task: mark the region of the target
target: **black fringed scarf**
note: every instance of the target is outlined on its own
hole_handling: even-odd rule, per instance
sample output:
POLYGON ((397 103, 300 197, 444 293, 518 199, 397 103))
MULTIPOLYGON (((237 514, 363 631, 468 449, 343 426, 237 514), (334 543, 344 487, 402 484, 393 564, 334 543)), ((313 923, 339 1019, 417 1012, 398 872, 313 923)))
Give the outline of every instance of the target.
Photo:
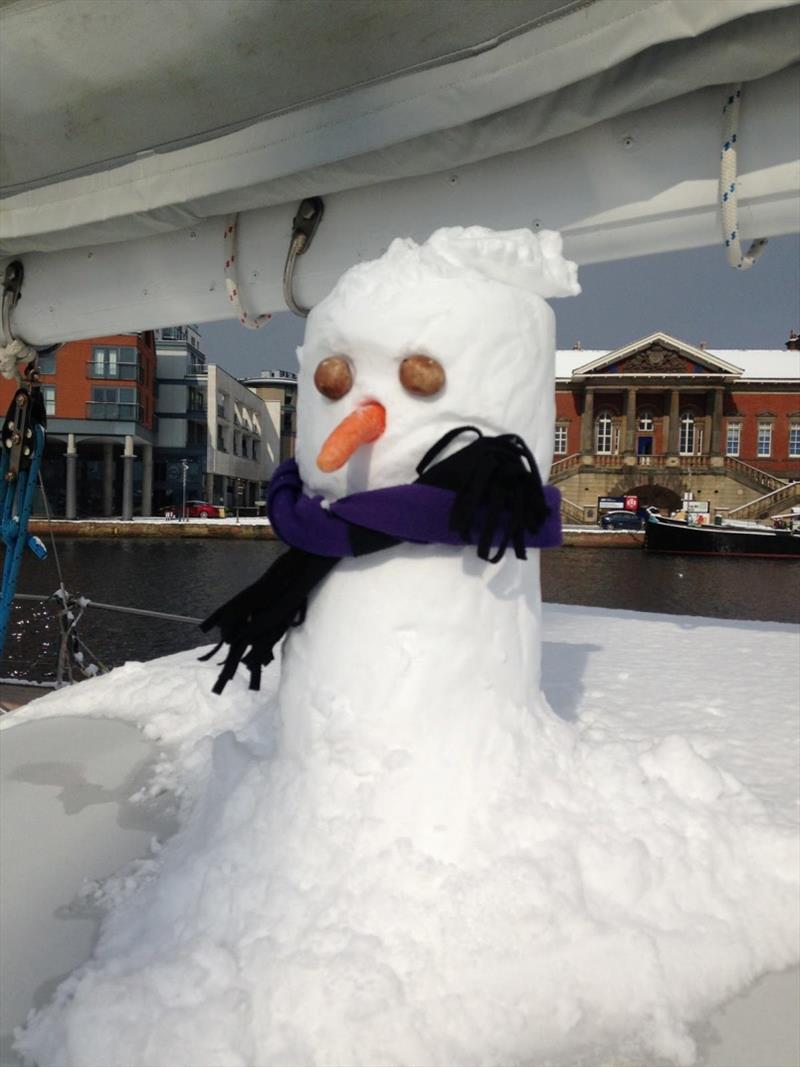
POLYGON ((303 622, 308 597, 340 559, 373 553, 404 542, 424 544, 475 545, 480 558, 494 564, 501 560, 510 544, 521 561, 527 558, 526 547, 556 547, 561 543, 560 494, 553 486, 543 487, 534 458, 521 437, 511 434, 485 438, 479 429, 467 425, 448 432, 427 452, 417 467, 418 479, 411 484, 354 494, 324 506, 321 498, 304 496, 297 466, 292 459, 279 467, 271 483, 268 498, 268 512, 275 531, 290 547, 258 580, 215 611, 200 626, 204 632, 219 626, 221 642, 202 659, 210 659, 225 642, 230 647, 213 691, 220 694, 241 661, 250 669, 250 689, 260 688, 261 669, 274 659, 274 647, 291 626, 303 622), (455 438, 470 431, 478 438, 445 459, 432 462, 455 438))

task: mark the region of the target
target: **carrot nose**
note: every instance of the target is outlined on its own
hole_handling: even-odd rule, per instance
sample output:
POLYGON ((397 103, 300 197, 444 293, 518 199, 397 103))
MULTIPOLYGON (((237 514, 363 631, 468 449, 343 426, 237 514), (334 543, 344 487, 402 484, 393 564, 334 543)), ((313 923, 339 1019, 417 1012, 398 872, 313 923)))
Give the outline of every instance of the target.
POLYGON ((317 466, 322 471, 328 473, 338 470, 343 466, 362 444, 372 443, 380 437, 385 430, 386 420, 385 408, 379 403, 373 401, 364 404, 354 410, 339 423, 324 442, 317 458, 317 466))

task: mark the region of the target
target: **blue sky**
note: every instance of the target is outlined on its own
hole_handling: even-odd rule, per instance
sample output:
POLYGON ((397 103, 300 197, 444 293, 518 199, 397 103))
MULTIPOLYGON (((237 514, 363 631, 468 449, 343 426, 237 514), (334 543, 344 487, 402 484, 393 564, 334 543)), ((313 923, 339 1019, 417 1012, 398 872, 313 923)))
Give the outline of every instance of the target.
MULTIPOLYGON (((721 246, 650 256, 581 268, 579 276, 584 291, 579 297, 552 301, 556 313, 559 348, 570 348, 579 340, 585 349, 613 349, 660 329, 694 345, 704 340, 711 349, 759 348, 781 349, 791 329, 800 330, 800 236, 773 238, 755 267, 743 273, 728 267, 721 246)), ((246 330, 235 320, 201 325, 203 348, 209 358, 240 378, 267 368, 296 369, 295 349, 301 342, 305 322, 287 312, 277 315, 260 332, 246 330)))

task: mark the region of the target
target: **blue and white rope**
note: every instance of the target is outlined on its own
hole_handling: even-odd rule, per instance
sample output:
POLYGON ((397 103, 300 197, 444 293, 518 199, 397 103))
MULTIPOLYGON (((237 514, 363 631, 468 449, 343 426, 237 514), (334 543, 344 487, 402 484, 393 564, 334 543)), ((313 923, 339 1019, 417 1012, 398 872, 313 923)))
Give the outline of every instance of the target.
POLYGON ((746 270, 754 266, 767 244, 766 237, 754 240, 747 252, 742 253, 738 215, 737 162, 741 85, 737 85, 727 97, 723 110, 722 142, 719 193, 721 212, 722 233, 729 265, 737 269, 746 270))
POLYGON ((227 216, 225 222, 224 240, 225 246, 225 279, 229 300, 234 306, 239 317, 240 323, 247 328, 255 330, 265 325, 271 318, 271 314, 264 314, 257 316, 251 316, 243 307, 240 294, 237 275, 237 234, 238 214, 227 216))

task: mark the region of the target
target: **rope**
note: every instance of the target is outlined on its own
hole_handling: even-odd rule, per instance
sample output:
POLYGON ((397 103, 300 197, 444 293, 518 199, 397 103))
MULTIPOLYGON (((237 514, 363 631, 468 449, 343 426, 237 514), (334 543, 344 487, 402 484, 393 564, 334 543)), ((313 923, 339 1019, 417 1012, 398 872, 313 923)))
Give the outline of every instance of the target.
MULTIPOLYGON (((109 604, 95 601, 81 596, 74 597, 65 591, 64 595, 79 604, 82 609, 88 607, 115 612, 162 619, 169 621, 175 621, 195 625, 202 623, 203 619, 199 618, 175 614, 109 604)), ((61 597, 61 590, 49 596, 41 594, 15 594, 15 600, 38 601, 48 602, 53 596, 61 597)))
POLYGON ((9 343, 0 345, 0 373, 5 379, 21 381, 17 367, 19 363, 28 363, 38 355, 37 350, 20 339, 12 339, 9 343))
POLYGON ((53 556, 58 577, 60 590, 65 591, 63 576, 59 555, 54 535, 53 523, 47 495, 41 471, 40 468, 38 476, 39 485, 41 492, 51 544, 53 556))
POLYGON ((747 252, 742 252, 739 230, 738 213, 737 164, 740 107, 742 91, 740 84, 727 97, 723 110, 721 161, 719 190, 722 233, 728 265, 740 270, 750 269, 760 257, 767 243, 766 237, 754 240, 747 252))
POLYGON ((3 291, 0 307, 0 373, 5 379, 22 381, 16 364, 24 362, 28 363, 37 356, 37 350, 22 340, 14 337, 11 326, 11 312, 16 301, 16 296, 12 289, 8 288, 3 291))
POLYGON ((240 323, 248 329, 257 330, 266 324, 271 318, 271 314, 264 314, 253 317, 243 308, 237 275, 237 250, 238 214, 226 216, 224 233, 225 253, 225 264, 224 269, 226 284, 229 300, 234 306, 239 317, 240 323))

